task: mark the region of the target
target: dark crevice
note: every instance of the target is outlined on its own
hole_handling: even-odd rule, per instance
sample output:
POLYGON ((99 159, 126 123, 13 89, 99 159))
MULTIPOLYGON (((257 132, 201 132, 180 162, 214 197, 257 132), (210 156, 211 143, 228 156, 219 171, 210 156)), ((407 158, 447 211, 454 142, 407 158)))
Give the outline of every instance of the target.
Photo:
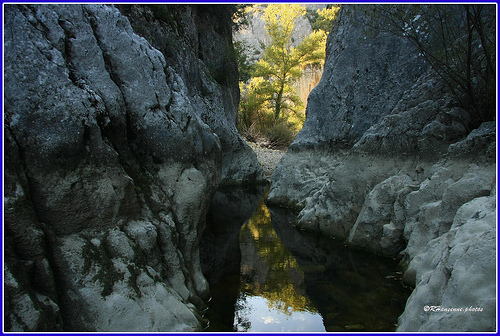
MULTIPOLYGON (((4 127, 4 135, 5 147, 7 154, 7 165, 12 168, 18 183, 22 186, 24 193, 23 205, 16 204, 16 212, 26 218, 22 219, 16 216, 17 220, 30 220, 32 228, 43 231, 43 239, 40 246, 33 246, 33 248, 40 248, 45 252, 41 255, 25 255, 16 250, 16 233, 9 229, 9 224, 6 222, 5 232, 6 236, 5 238, 6 248, 10 251, 6 256, 6 262, 12 261, 10 267, 22 267, 22 269, 17 271, 30 273, 24 262, 30 260, 34 262, 32 272, 28 277, 28 281, 25 286, 33 302, 35 302, 42 311, 44 316, 50 319, 51 314, 43 303, 39 301, 35 294, 39 293, 48 297, 52 300, 59 306, 60 288, 58 284, 57 278, 54 274, 54 261, 52 249, 50 228, 42 223, 36 210, 35 203, 31 189, 32 183, 28 173, 24 151, 17 140, 15 132, 6 124, 4 127), (36 270, 36 263, 47 259, 49 266, 49 274, 43 274, 46 281, 45 276, 50 276, 53 283, 40 283, 36 279, 40 272, 44 272, 44 270, 36 270)), ((63 329, 63 323, 59 315, 53 315, 55 326, 43 325, 39 325, 39 327, 54 331, 63 329)), ((16 277, 17 280, 24 277, 16 277)))
POLYGON ((77 39, 75 35, 71 30, 72 23, 68 21, 63 19, 58 19, 58 23, 63 30, 65 35, 64 38, 64 49, 61 53, 66 63, 67 68, 69 73, 69 78, 75 86, 82 88, 82 82, 78 80, 77 76, 76 76, 74 68, 72 64, 72 44, 71 40, 77 39))
MULTIPOLYGON (((119 76, 114 73, 113 69, 112 62, 109 55, 107 54, 106 49, 103 45, 100 37, 97 31, 98 30, 97 23, 97 19, 90 14, 87 10, 86 12, 89 18, 89 23, 93 33, 95 39, 98 46, 101 51, 105 65, 105 68, 111 79, 120 90, 121 92, 121 87, 123 83, 119 77, 119 76)), ((124 101, 125 101, 125 97, 123 95, 124 101)))
POLYGON ((189 127, 189 126, 191 122, 192 117, 190 116, 188 116, 187 119, 185 126, 182 128, 182 132, 186 132, 189 127))

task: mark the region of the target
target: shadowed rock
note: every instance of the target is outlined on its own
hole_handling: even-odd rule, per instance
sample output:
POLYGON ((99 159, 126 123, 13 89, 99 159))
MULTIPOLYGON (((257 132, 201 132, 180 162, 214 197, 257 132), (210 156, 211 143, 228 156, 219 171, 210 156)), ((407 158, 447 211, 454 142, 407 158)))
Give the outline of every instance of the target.
MULTIPOLYGON (((210 73, 209 64, 192 40, 184 38, 178 40, 178 49, 160 50, 137 32, 129 19, 113 6, 105 5, 5 5, 5 199, 5 275, 5 329, 11 331, 192 331, 201 329, 204 322, 200 314, 209 296, 207 283, 202 273, 199 258, 199 243, 211 199, 221 181, 254 182, 265 178, 254 154, 237 134, 234 121, 238 97, 237 82, 217 82, 217 73, 210 73), (189 76, 178 66, 182 66, 193 71, 189 76)), ((218 25, 230 25, 230 16, 219 15, 214 21, 214 12, 198 10, 196 6, 176 6, 178 22, 204 21, 202 25, 185 27, 186 36, 199 36, 214 47, 230 43, 230 29, 215 34, 218 25)), ((176 22, 157 22, 147 29, 163 26, 163 38, 172 41, 178 38, 176 22)), ((152 18, 152 10, 138 6, 136 16, 152 18)), ((235 62, 225 64, 235 71, 235 62)))

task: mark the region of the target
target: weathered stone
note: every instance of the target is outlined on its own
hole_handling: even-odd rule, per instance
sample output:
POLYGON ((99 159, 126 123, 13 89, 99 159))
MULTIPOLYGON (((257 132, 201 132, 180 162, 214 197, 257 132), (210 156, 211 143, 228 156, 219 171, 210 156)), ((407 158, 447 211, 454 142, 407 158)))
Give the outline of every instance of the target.
POLYGON ((146 6, 132 5, 118 5, 119 10, 128 17, 134 30, 146 38, 157 49, 165 55, 167 62, 187 86, 187 95, 195 112, 211 129, 220 139, 222 150, 222 184, 239 184, 250 181, 261 182, 265 180, 262 170, 253 152, 240 136, 235 125, 239 100, 239 92, 237 66, 232 53, 231 28, 227 6, 198 5, 150 5, 146 6))
POLYGON ((381 254, 393 255, 405 245, 403 238, 404 222, 397 220, 395 212, 396 210, 397 199, 402 200, 411 190, 407 187, 413 183, 412 179, 407 175, 397 175, 387 179, 375 186, 365 198, 362 209, 358 216, 354 225, 351 230, 347 241, 355 246, 381 254))
POLYGON ((86 235, 96 236, 96 233, 83 233, 57 238, 53 243, 56 260, 56 269, 65 271, 57 274, 61 291, 59 304, 63 311, 64 326, 66 330, 119 331, 165 330, 184 331, 188 330, 193 331, 198 329, 201 322, 194 310, 188 307, 179 295, 171 289, 167 283, 150 267, 144 266, 139 255, 135 254, 134 261, 127 261, 119 257, 111 259, 106 254, 102 247, 97 247, 91 243, 86 235))
POLYGON ((296 149, 312 147, 349 148, 357 142, 368 128, 380 121, 384 116, 389 115, 403 95, 405 91, 411 88, 428 66, 409 42, 382 32, 374 38, 368 38, 365 30, 367 21, 363 6, 343 6, 332 31, 328 36, 324 74, 320 82, 312 91, 308 99, 306 123, 290 148, 296 149))
POLYGON ((222 49, 228 57, 231 50, 230 16, 213 9, 194 5, 160 6, 155 8, 171 8, 179 14, 173 21, 155 19, 139 32, 140 19, 147 20, 153 15, 148 6, 132 6, 136 10, 128 18, 112 5, 5 5, 5 187, 6 269, 10 279, 6 287, 6 331, 199 331, 204 323, 199 313, 205 306, 202 299, 208 297, 208 288, 200 268, 198 245, 210 201, 222 179, 239 183, 265 180, 255 155, 236 133, 235 116, 239 95, 235 62, 227 57, 217 58, 222 49), (161 38, 166 48, 152 48, 152 35, 161 38))
POLYGON ((496 127, 496 123, 492 121, 493 122, 486 122, 482 124, 478 128, 474 130, 463 140, 450 145, 448 150, 451 157, 468 157, 472 158, 476 161, 478 161, 478 157, 487 161, 485 163, 491 163, 495 162, 496 127))
POLYGON ((273 174, 271 187, 267 200, 269 204, 292 207, 300 211, 296 225, 300 229, 323 232, 331 236, 342 239, 346 239, 362 208, 365 197, 375 186, 390 177, 399 173, 404 166, 408 167, 406 174, 416 181, 420 180, 423 174, 416 173, 413 160, 402 160, 396 157, 379 156, 370 154, 352 155, 345 153, 336 153, 306 150, 297 152, 287 152, 273 174))
POLYGON ((496 309, 496 266, 494 257, 496 245, 496 202, 495 197, 479 197, 465 204, 457 212, 452 227, 447 233, 429 242, 426 247, 427 250, 414 258, 409 267, 416 275, 416 288, 408 300, 405 311, 399 321, 398 331, 416 331, 420 332, 442 330, 460 332, 469 331, 493 331, 497 328, 495 323, 496 309))
POLYGON ((123 231, 116 229, 109 230, 106 239, 106 247, 111 258, 116 258, 120 257, 128 261, 133 261, 135 254, 134 250, 132 246, 132 242, 123 231))
POLYGON ((467 135, 467 129, 470 118, 469 114, 462 109, 453 106, 453 102, 444 85, 431 69, 421 75, 412 87, 405 92, 390 113, 378 122, 373 124, 362 136, 353 148, 360 151, 367 152, 385 153, 387 155, 413 155, 417 154, 427 160, 433 160, 446 151, 449 144, 461 139, 467 135))
MULTIPOLYGON (((318 232, 341 239, 354 247, 403 258, 403 265, 409 266, 403 278, 415 287, 397 331, 494 331, 495 272, 490 261, 495 257, 494 230, 482 224, 470 229, 454 227, 465 209, 482 208, 487 196, 494 201, 496 184, 494 154, 496 134, 494 122, 485 123, 471 133, 470 124, 472 119, 468 112, 458 107, 447 88, 408 42, 383 33, 367 34, 363 27, 369 17, 364 6, 344 5, 328 39, 324 75, 309 97, 306 123, 273 174, 267 203, 294 208, 300 212, 294 224, 296 228, 318 232), (469 307, 482 304, 488 309, 486 314, 431 313, 422 311, 425 305, 469 307), (469 273, 468 268, 474 269, 474 281, 478 280, 478 287, 465 280, 469 273), (467 245, 478 259, 477 263, 466 253, 467 245), (461 280, 465 281, 465 292, 459 289, 461 280), (468 294, 469 290, 477 295, 473 298, 468 294), (447 259, 455 252, 453 261, 447 259)), ((468 214, 464 221, 480 216, 481 212, 468 214)), ((491 205, 488 211, 493 219, 495 211, 491 205)))
POLYGON ((493 166, 479 166, 474 163, 453 162, 447 164, 437 163, 432 169, 436 172, 420 185, 419 190, 411 192, 405 200, 406 219, 404 233, 407 243, 405 254, 412 256, 418 255, 427 249, 427 243, 431 240, 440 236, 447 232, 450 228, 457 211, 460 206, 478 197, 490 195, 495 183, 495 172, 493 166))

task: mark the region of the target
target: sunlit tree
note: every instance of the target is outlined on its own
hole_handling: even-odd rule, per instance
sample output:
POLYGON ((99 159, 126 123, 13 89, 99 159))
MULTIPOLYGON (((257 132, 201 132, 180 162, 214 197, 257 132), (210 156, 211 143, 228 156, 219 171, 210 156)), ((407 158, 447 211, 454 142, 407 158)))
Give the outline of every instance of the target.
POLYGON ((301 76, 303 67, 310 64, 320 64, 324 61, 326 36, 324 31, 316 31, 302 40, 298 45, 294 46, 293 34, 296 22, 299 17, 305 15, 306 11, 305 7, 297 4, 289 5, 271 4, 264 9, 262 18, 265 23, 265 30, 270 39, 261 59, 257 62, 254 73, 254 77, 261 77, 267 80, 261 82, 260 91, 267 96, 267 102, 272 107, 274 115, 274 121, 277 122, 284 112, 296 114, 303 109, 303 105, 298 96, 294 85, 301 76))
POLYGON ((288 145, 293 139, 302 126, 305 120, 304 105, 297 92, 297 85, 305 68, 309 66, 323 66, 325 55, 326 38, 331 28, 334 17, 338 10, 338 6, 331 6, 322 10, 306 12, 306 7, 296 4, 271 4, 266 6, 258 5, 247 7, 247 13, 252 13, 263 20, 267 38, 266 42, 261 42, 260 59, 251 65, 250 78, 240 85, 241 97, 239 113, 239 129, 247 138, 252 139, 264 137, 273 145, 288 145), (311 23, 314 31, 307 36, 298 36, 296 26, 301 17, 307 17, 311 23))
POLYGON ((314 16, 314 21, 312 22, 312 26, 313 30, 322 30, 328 33, 332 30, 333 23, 337 16, 337 14, 340 8, 340 5, 331 5, 331 4, 326 7, 322 9, 318 9, 316 12, 310 13, 314 16))

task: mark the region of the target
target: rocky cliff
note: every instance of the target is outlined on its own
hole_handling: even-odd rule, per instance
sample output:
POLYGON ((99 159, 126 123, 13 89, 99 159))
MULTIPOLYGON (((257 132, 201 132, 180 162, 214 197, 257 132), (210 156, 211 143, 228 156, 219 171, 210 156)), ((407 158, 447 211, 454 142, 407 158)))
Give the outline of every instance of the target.
POLYGON ((5 331, 193 331, 204 327, 202 315, 210 291, 201 271, 198 247, 210 201, 219 184, 264 181, 264 176, 254 154, 237 134, 234 121, 239 96, 234 61, 230 58, 231 42, 228 13, 205 6, 127 6, 118 8, 106 5, 6 5, 4 26, 5 58, 4 134, 5 152, 4 239, 5 331))
POLYGON ((144 37, 157 49, 165 55, 167 63, 178 73, 187 85, 190 101, 195 111, 220 139, 222 151, 222 185, 265 181, 265 177, 253 151, 240 136, 235 125, 240 96, 237 65, 232 44, 231 6, 196 5, 192 6, 179 6, 151 5, 147 6, 127 5, 119 5, 120 11, 127 15, 135 32, 144 37))
POLYGON ((485 123, 470 133, 470 114, 457 106, 446 87, 409 42, 387 33, 367 31, 367 7, 344 5, 328 39, 324 73, 319 84, 310 94, 306 112, 307 118, 303 128, 274 172, 267 203, 294 208, 299 212, 295 225, 297 229, 320 232, 340 239, 351 246, 384 255, 401 258, 407 269, 404 279, 415 288, 399 321, 398 331, 495 331, 495 253, 496 177, 495 154, 496 129, 495 122, 485 123), (448 308, 472 308, 482 311, 454 312, 448 308), (425 307, 440 307, 444 310, 429 309, 425 307))

